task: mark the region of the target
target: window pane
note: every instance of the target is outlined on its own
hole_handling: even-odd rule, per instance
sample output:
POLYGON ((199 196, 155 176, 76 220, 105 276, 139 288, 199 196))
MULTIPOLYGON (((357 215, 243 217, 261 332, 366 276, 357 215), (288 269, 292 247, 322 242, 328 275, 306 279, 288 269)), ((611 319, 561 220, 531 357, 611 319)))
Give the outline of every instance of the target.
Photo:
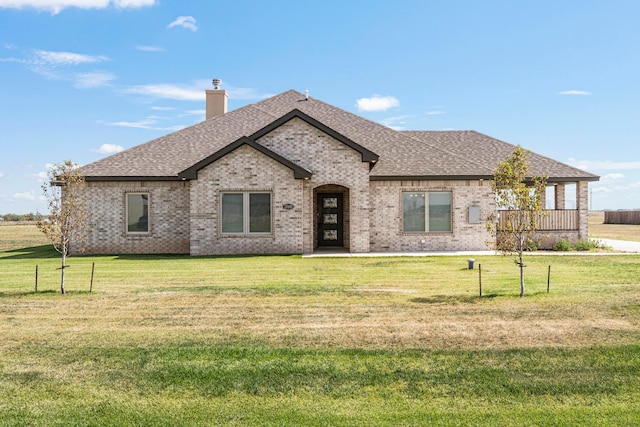
POLYGON ((148 194, 127 194, 127 232, 149 232, 148 211, 148 194))
POLYGON ((443 192, 439 193, 429 193, 429 231, 440 231, 451 232, 451 193, 447 192, 443 192))
POLYGON ((249 196, 249 223, 249 233, 271 233, 271 198, 269 193, 251 193, 249 196))
POLYGON ((243 233, 243 193, 224 193, 222 196, 222 233, 243 233))
POLYGON ((403 195, 403 231, 406 232, 425 231, 425 193, 411 192, 405 192, 403 195))

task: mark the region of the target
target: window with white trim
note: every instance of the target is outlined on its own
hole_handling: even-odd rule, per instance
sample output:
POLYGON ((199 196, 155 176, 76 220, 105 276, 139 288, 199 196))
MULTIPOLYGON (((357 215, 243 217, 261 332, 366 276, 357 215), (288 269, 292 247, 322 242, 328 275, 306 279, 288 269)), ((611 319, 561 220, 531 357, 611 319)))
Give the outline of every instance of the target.
POLYGON ((149 193, 126 193, 126 219, 127 233, 149 233, 149 193))
POLYGON ((451 192, 402 192, 403 232, 407 233, 422 232, 452 232, 452 221, 451 192))
POLYGON ((222 234, 270 234, 272 230, 271 205, 271 193, 267 192, 225 192, 221 194, 221 230, 222 234))

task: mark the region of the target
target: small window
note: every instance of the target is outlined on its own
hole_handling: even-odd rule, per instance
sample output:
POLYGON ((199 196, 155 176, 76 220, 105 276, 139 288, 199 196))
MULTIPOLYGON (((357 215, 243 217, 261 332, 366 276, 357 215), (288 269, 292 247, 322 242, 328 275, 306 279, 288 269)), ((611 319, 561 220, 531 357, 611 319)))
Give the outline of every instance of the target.
POLYGON ((402 202, 403 216, 403 232, 452 232, 451 196, 451 192, 403 192, 402 202))
POLYGON ((248 193, 250 192, 230 192, 221 194, 221 230, 223 234, 270 234, 272 221, 271 214, 271 194, 264 192, 248 193))
POLYGON ((127 233, 149 233, 149 193, 128 193, 126 199, 126 211, 127 233))

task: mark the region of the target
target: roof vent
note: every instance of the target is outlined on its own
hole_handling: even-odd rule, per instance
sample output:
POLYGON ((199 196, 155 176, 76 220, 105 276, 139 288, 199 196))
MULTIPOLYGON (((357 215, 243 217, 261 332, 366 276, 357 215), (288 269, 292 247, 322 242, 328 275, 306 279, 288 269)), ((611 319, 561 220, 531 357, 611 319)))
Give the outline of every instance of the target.
POLYGON ((213 85, 215 90, 219 90, 222 84, 222 80, 220 79, 213 79, 212 82, 213 85))
POLYGON ((305 92, 305 100, 307 100, 308 102, 309 98, 309 91, 308 88, 305 92))

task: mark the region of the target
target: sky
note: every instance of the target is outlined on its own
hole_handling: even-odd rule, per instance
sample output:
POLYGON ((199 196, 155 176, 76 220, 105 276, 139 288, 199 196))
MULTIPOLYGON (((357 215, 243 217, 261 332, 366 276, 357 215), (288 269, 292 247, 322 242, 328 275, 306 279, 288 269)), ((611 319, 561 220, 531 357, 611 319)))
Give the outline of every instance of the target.
POLYGON ((204 93, 218 77, 229 94, 229 110, 293 89, 398 130, 465 130, 472 129, 599 175, 601 181, 590 184, 591 209, 640 209, 640 1, 634 0, 428 0, 368 1, 345 0, 301 1, 229 0, 0 0, 0 213, 47 212, 41 189, 50 165, 70 160, 83 165, 204 120, 204 93))

